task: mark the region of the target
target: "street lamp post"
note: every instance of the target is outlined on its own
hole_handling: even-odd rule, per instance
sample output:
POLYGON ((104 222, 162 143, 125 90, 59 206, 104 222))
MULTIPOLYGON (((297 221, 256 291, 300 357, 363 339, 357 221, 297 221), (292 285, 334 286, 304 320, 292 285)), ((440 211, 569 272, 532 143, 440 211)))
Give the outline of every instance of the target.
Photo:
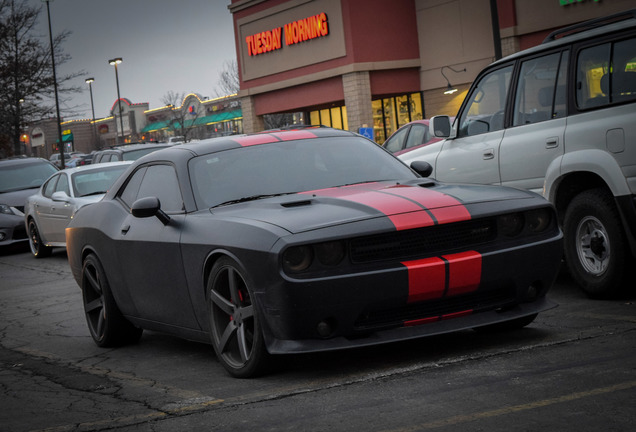
POLYGON ((97 142, 95 130, 95 116, 93 99, 92 84, 94 82, 94 78, 90 77, 92 78, 88 78, 84 81, 89 85, 90 99, 91 103, 92 119, 92 127, 93 145, 94 149, 97 149, 97 142))
POLYGON ((58 88, 57 84, 56 75, 55 59, 50 16, 49 0, 41 0, 45 2, 46 1, 49 32, 50 46, 51 54, 52 70, 54 90, 56 106, 57 123, 61 168, 64 169, 65 167, 64 150, 64 144, 62 139, 62 135, 58 92, 58 88))
POLYGON ((122 62, 122 58, 115 58, 108 61, 111 66, 112 64, 115 68, 116 81, 117 93, 117 101, 119 109, 119 113, 121 133, 121 143, 125 142, 124 141, 124 136, 123 121, 121 104, 120 97, 120 93, 118 75, 118 65, 122 62))

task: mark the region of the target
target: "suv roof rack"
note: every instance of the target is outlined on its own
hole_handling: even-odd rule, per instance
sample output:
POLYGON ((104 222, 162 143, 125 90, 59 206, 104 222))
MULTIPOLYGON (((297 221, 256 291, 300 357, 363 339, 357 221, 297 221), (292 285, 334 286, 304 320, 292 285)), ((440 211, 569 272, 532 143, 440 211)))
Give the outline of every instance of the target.
POLYGON ((551 33, 544 39, 542 43, 553 41, 559 36, 564 37, 573 34, 600 27, 617 22, 632 19, 636 19, 636 9, 632 9, 599 18, 589 20, 569 26, 556 30, 551 33))

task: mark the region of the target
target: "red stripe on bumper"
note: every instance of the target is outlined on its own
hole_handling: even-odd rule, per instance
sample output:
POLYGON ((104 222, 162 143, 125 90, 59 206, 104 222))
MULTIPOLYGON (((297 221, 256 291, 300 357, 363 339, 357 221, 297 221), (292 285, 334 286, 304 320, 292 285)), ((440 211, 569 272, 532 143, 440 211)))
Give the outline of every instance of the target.
POLYGON ((450 296, 468 293, 476 290, 481 282, 482 256, 477 252, 471 251, 445 256, 444 257, 449 263, 449 278, 447 295, 450 296))
POLYGON ((408 303, 423 301, 442 297, 445 290, 445 262, 440 258, 436 257, 406 262, 401 263, 406 266, 408 270, 409 286, 408 303))
POLYGON ((460 253, 412 261, 402 262, 403 265, 407 267, 409 284, 408 297, 407 303, 410 303, 463 294, 474 291, 478 288, 481 280, 482 262, 481 254, 475 251, 469 251, 460 253))

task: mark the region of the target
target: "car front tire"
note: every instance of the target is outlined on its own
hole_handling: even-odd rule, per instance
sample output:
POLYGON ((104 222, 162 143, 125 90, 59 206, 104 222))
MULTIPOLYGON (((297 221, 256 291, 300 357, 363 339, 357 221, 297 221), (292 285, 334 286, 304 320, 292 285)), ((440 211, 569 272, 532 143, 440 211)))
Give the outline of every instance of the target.
POLYGON ((124 318, 116 304, 111 292, 105 272, 98 258, 94 254, 90 254, 84 259, 81 284, 85 314, 90 333, 96 344, 101 347, 112 347, 137 342, 141 337, 143 330, 135 326, 124 318))
POLYGON ((43 244, 37 225, 33 219, 29 219, 28 226, 28 237, 30 249, 35 258, 42 258, 50 256, 52 251, 52 248, 43 244))
POLYGON ((592 189, 581 193, 574 198, 566 210, 564 222, 565 256, 569 271, 572 277, 591 298, 611 298, 622 294, 625 288, 629 256, 620 218, 612 195, 602 189, 592 189))
POLYGON ((253 301, 249 279, 236 262, 228 257, 222 257, 214 265, 209 276, 207 288, 209 311, 211 340, 218 359, 230 375, 239 378, 248 378, 262 374, 267 368, 270 356, 266 349, 261 328, 258 309, 253 301))

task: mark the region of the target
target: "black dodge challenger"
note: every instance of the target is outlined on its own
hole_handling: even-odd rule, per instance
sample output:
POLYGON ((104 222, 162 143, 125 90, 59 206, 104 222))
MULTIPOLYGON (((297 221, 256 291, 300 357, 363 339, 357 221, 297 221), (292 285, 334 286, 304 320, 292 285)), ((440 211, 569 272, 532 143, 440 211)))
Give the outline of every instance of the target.
POLYGON ((426 164, 410 168, 371 141, 353 133, 325 128, 309 128, 206 140, 154 152, 133 163, 100 202, 82 208, 66 230, 68 257, 74 277, 81 287, 88 328, 98 346, 112 346, 139 341, 143 329, 165 332, 188 339, 211 342, 222 365, 236 378, 261 374, 276 354, 343 349, 476 328, 520 328, 532 322, 538 313, 555 305, 545 297, 557 274, 562 252, 562 237, 553 207, 540 196, 526 191, 494 186, 447 185, 427 178, 426 164))

